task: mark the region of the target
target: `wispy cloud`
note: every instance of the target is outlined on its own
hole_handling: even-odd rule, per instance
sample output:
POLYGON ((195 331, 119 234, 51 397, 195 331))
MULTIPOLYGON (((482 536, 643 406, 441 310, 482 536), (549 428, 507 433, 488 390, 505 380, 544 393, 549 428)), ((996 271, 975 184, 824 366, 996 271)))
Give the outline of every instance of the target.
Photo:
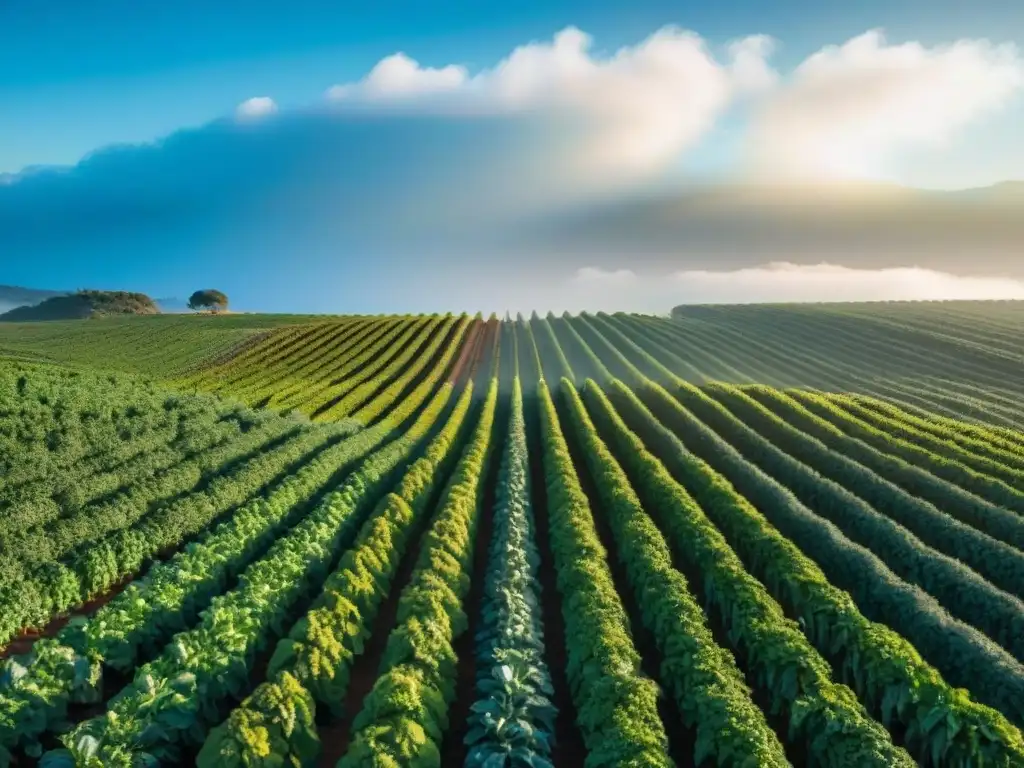
POLYGON ((278 109, 276 102, 272 98, 265 96, 259 97, 252 97, 241 103, 236 108, 236 116, 242 119, 253 119, 276 113, 278 109))

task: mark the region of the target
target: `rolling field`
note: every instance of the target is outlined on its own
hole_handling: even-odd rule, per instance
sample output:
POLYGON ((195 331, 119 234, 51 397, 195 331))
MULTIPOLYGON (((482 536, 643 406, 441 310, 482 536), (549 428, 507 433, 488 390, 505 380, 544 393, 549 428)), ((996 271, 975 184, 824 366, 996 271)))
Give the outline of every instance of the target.
POLYGON ((1024 766, 1024 368, 1022 304, 954 302, 929 304, 685 307, 671 319, 606 313, 505 319, 461 315, 160 317, 0 326, 0 766, 474 766, 1024 766))

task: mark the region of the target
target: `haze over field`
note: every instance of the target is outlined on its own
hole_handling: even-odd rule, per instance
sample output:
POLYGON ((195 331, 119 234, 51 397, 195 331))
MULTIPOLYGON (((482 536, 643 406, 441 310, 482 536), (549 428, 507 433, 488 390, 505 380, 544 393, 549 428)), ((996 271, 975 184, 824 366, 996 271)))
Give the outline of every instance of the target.
MULTIPOLYGON (((651 4, 637 9, 625 25, 620 10, 575 8, 558 24, 533 8, 530 24, 515 27, 497 10, 487 22, 472 16, 442 44, 402 16, 388 35, 369 17, 337 33, 346 40, 363 27, 365 45, 315 52, 312 10, 302 7, 275 43, 239 34, 211 61, 167 48, 143 51, 138 41, 109 59, 96 43, 77 42, 81 72, 47 46, 34 53, 19 42, 0 54, 0 67, 17 54, 39 71, 11 87, 0 139, 0 237, 3 281, 41 288, 104 287, 181 297, 200 284, 220 285, 244 310, 350 312, 504 308, 665 310, 678 302, 1024 297, 1024 182, 1024 146, 1015 130, 1023 118, 1024 59, 995 4, 965 19, 908 1, 827 14, 822 7, 797 20, 788 9, 771 18, 749 8, 673 18, 651 4), (57 102, 43 110, 27 93, 63 93, 77 84, 96 101, 57 102), (63 104, 85 121, 69 138, 63 104), (102 94, 88 77, 107 77, 102 94)), ((13 5, 0 11, 0 25, 14 32, 34 20, 56 36, 80 21, 71 7, 47 20, 13 5)), ((151 35, 140 15, 90 18, 96 33, 151 35)), ((201 52, 229 20, 213 14, 202 27, 182 31, 201 52)), ((265 7, 246 8, 254 24, 269 24, 265 7)))

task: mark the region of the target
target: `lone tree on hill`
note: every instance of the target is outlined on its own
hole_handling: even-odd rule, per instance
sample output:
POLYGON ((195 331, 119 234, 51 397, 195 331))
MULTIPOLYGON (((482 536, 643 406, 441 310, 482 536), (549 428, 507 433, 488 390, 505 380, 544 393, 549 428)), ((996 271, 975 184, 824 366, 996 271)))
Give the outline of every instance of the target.
POLYGON ((190 298, 188 303, 188 307, 193 310, 201 310, 205 309, 215 312, 221 311, 227 309, 228 305, 228 297, 223 293, 217 290, 210 289, 195 291, 190 298))

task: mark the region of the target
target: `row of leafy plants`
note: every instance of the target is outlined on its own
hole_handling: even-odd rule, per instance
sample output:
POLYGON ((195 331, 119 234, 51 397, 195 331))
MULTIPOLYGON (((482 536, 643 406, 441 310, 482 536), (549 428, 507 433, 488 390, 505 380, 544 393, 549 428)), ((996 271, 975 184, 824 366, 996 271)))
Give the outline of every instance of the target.
MULTIPOLYGON (((894 571, 935 597, 950 613, 982 631, 1019 660, 1024 660, 1024 603, 999 587, 1013 588, 1018 568, 1024 566, 1024 554, 959 522, 829 450, 819 442, 803 436, 740 391, 716 384, 709 390, 721 402, 727 403, 736 420, 724 418, 716 411, 717 424, 744 455, 789 487, 804 503, 836 524, 846 535, 879 555, 894 571), (796 459, 778 446, 798 452, 796 459), (941 550, 928 544, 942 544, 941 550)), ((705 401, 683 392, 684 403, 702 407, 705 401)), ((1016 583, 1024 586, 1024 573, 1016 583)))
POLYGON ((49 619, 107 590, 126 577, 139 571, 154 555, 174 548, 187 537, 199 533, 213 520, 257 493, 279 476, 301 464, 310 453, 321 449, 334 438, 330 429, 305 429, 292 434, 275 447, 251 455, 227 474, 214 476, 200 489, 172 499, 149 510, 148 497, 133 497, 129 503, 112 503, 109 507, 114 514, 114 524, 124 523, 108 534, 92 540, 86 539, 86 532, 102 527, 109 518, 80 516, 81 534, 68 537, 78 544, 60 560, 27 568, 23 580, 0 589, 0 642, 6 643, 24 626, 45 626, 49 619))
MULTIPOLYGON (((551 678, 544 656, 544 636, 541 613, 538 571, 540 556, 535 541, 535 524, 530 497, 530 472, 522 389, 518 375, 512 379, 511 404, 506 441, 501 461, 479 628, 475 637, 477 699, 472 706, 465 742, 469 747, 465 766, 471 768, 551 768, 556 710, 549 697, 553 694, 551 678)), ((515 336, 509 345, 515 354, 515 336)))
POLYGON ((277 539, 265 556, 248 566, 238 579, 238 587, 212 600, 194 629, 176 635, 161 656, 137 669, 133 682, 111 700, 104 715, 83 722, 62 737, 67 748, 44 755, 43 765, 89 765, 90 760, 101 759, 104 765, 123 766, 147 760, 175 763, 184 747, 202 745, 210 726, 220 721, 226 702, 243 698, 257 655, 285 632, 303 598, 319 586, 337 558, 358 531, 361 540, 376 518, 364 522, 378 496, 380 480, 389 470, 370 460, 348 479, 341 490, 326 497, 317 508, 286 535, 277 539))
POLYGON ((434 335, 443 336, 455 324, 455 318, 450 316, 446 318, 433 318, 426 322, 413 323, 408 331, 375 356, 352 377, 344 382, 341 397, 332 390, 332 400, 326 409, 316 412, 318 419, 327 420, 339 419, 349 415, 369 399, 385 384, 402 372, 434 335))
POLYGON ((418 525, 444 482, 467 437, 466 423, 472 400, 472 386, 465 387, 450 418, 419 459, 411 465, 395 489, 379 502, 333 573, 327 579, 311 608, 277 645, 267 669, 267 679, 209 735, 197 760, 200 767, 272 765, 275 760, 304 765, 316 759, 321 749, 314 718, 318 705, 339 716, 353 663, 364 650, 374 618, 392 588, 397 569, 418 525))
POLYGON ((352 736, 346 753, 338 763, 339 768, 376 765, 414 765, 430 768, 442 768, 440 749, 449 720, 448 712, 455 695, 459 661, 453 644, 469 625, 463 604, 468 592, 485 479, 493 451, 499 379, 492 377, 478 420, 423 539, 412 577, 400 595, 396 625, 388 636, 379 676, 358 713, 352 721, 352 736))
MULTIPOLYGON (((788 723, 788 742, 797 745, 808 761, 816 765, 915 765, 908 754, 894 746, 887 732, 871 718, 848 687, 833 682, 831 668, 760 582, 747 573, 740 559, 690 495, 646 449, 642 441, 626 427, 605 394, 590 381, 583 390, 591 413, 631 476, 640 499, 630 498, 639 510, 641 505, 651 512, 672 543, 672 549, 684 569, 701 585, 706 604, 723 623, 725 635, 745 660, 748 678, 763 690, 772 712, 784 714, 788 723)), ((707 718, 696 712, 698 730, 707 727, 713 735, 739 730, 707 718)), ((628 482, 609 456, 605 463, 621 486, 628 482)), ((729 747, 721 736, 708 736, 706 743, 729 747)), ((728 749, 731 756, 740 750, 728 749)))
POLYGON ((960 521, 1019 549, 1024 548, 1024 521, 1018 511, 1024 512, 1024 494, 999 481, 975 471, 958 462, 940 457, 914 445, 896 439, 856 419, 827 400, 812 393, 785 393, 760 387, 746 387, 743 391, 793 425, 910 493, 926 501, 960 521))
POLYGON ((323 324, 299 323, 274 330, 267 334, 257 337, 256 343, 237 350, 225 359, 215 358, 180 380, 179 384, 184 388, 189 386, 212 391, 226 390, 232 386, 243 386, 259 375, 261 371, 271 371, 284 364, 287 357, 298 352, 324 328, 323 324))
MULTIPOLYGON (((649 408, 622 382, 612 382, 607 393, 627 426, 636 432, 698 503, 748 569, 801 624, 805 634, 878 720, 892 727, 919 760, 952 765, 1018 765, 1024 757, 1024 742, 1019 731, 997 709, 974 702, 964 688, 953 688, 918 652, 916 645, 953 677, 956 684, 982 692, 978 699, 1011 713, 1019 713, 1020 684, 1013 681, 1013 661, 973 630, 956 624, 920 591, 898 581, 876 557, 843 539, 831 525, 808 510, 787 490, 757 468, 664 390, 633 369, 634 384, 649 408), (872 623, 867 613, 908 634, 914 645, 884 623, 872 623), (796 546, 795 541, 816 557, 829 576, 796 546)), ((625 334, 618 334, 614 343, 678 388, 687 388, 706 399, 709 408, 725 410, 717 403, 680 380, 625 334)), ((619 353, 624 366, 633 364, 619 353)))
POLYGON ((135 440, 144 440, 149 434, 173 435, 180 399, 148 383, 136 381, 133 377, 90 374, 42 366, 0 362, 0 494, 10 502, 22 486, 49 478, 100 471, 133 454, 135 440))
MULTIPOLYGON (((142 579, 135 581, 87 621, 75 620, 53 640, 36 641, 31 652, 5 663, 5 684, 0 686, 0 748, 35 755, 40 751, 39 738, 48 731, 61 730, 71 703, 87 703, 99 697, 100 664, 123 673, 131 670, 141 655, 153 655, 170 635, 189 626, 199 612, 293 520, 292 516, 336 471, 379 446, 431 396, 446 371, 450 353, 440 359, 438 366, 381 423, 329 448, 267 493, 246 504, 199 542, 152 569, 142 579)), ((450 386, 442 386, 406 432, 376 453, 334 495, 336 499, 359 493, 361 510, 371 503, 418 441, 432 428, 452 393, 450 386)))

